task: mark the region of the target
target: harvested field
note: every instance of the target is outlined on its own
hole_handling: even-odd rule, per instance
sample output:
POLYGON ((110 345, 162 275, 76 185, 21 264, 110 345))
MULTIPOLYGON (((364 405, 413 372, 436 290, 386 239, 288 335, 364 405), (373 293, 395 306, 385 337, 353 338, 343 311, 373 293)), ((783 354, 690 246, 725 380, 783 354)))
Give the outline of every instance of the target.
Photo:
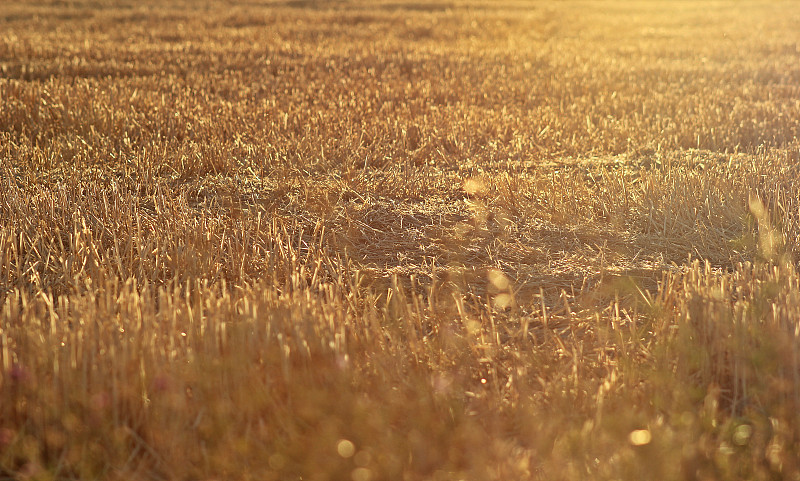
POLYGON ((797 479, 800 471, 800 14, 793 2, 727 1, 372 1, 6 0, 0 7, 0 479, 257 480, 797 479))

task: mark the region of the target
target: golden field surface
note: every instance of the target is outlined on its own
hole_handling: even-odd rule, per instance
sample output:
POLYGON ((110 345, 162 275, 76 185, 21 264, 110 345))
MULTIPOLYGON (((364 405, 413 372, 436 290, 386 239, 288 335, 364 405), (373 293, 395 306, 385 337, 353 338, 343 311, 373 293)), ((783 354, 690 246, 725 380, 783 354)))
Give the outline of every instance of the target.
POLYGON ((800 14, 795 2, 731 1, 349 1, 4 1, 0 5, 0 479, 230 480, 635 480, 800 479, 800 14))

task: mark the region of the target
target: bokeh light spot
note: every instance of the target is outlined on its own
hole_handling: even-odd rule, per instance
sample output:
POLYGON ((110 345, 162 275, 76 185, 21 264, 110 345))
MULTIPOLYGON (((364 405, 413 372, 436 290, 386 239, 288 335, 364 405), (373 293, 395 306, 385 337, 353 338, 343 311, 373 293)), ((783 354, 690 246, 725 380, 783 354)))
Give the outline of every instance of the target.
POLYGON ((638 429, 640 430, 635 430, 630 433, 629 438, 630 443, 635 446, 640 446, 649 444, 652 440, 652 436, 649 430, 645 429, 638 429))
POLYGON ((352 457, 355 453, 355 445, 351 441, 344 439, 338 441, 337 446, 337 451, 340 456, 344 458, 348 458, 352 457))

